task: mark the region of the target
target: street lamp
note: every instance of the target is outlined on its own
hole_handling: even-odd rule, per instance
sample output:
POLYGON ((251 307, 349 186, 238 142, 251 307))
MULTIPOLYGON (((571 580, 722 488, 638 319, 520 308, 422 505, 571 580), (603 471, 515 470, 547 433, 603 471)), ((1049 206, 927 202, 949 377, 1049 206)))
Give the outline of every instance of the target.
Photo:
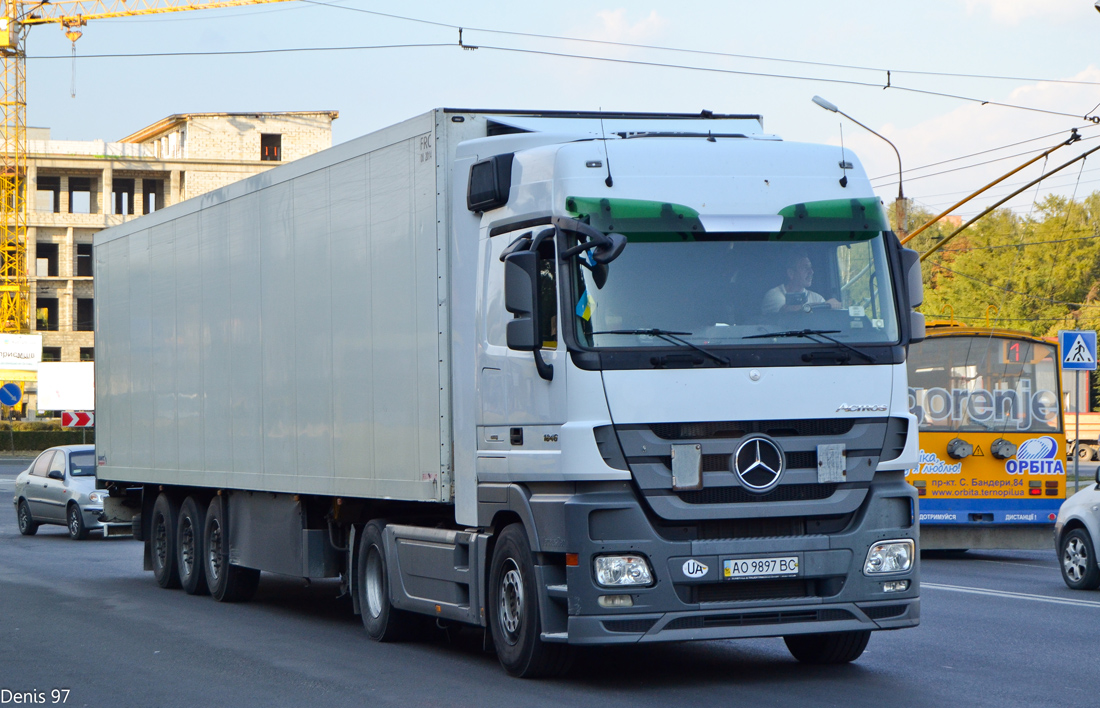
MULTIPOLYGON (((837 106, 819 96, 815 95, 812 100, 817 105, 831 112, 838 113, 888 143, 893 149, 898 158, 899 186, 898 195, 895 205, 895 209, 898 235, 904 239, 907 234, 905 229, 906 215, 905 199, 903 194, 902 173, 902 165, 900 153, 894 144, 884 136, 840 110, 837 106)), ((1096 1, 1100 4, 1100 0, 1096 1)))

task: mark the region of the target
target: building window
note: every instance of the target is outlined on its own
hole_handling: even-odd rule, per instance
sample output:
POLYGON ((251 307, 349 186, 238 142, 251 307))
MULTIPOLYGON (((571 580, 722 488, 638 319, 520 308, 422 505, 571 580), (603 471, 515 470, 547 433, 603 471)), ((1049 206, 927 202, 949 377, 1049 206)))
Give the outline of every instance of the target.
POLYGON ((79 298, 75 301, 77 305, 76 310, 76 331, 94 331, 94 300, 91 298, 79 298))
POLYGON ((93 213, 92 206, 92 179, 87 177, 69 177, 69 213, 76 214, 88 214, 93 213))
POLYGON ((76 244, 76 271, 75 275, 79 277, 89 277, 93 276, 93 247, 91 243, 85 244, 76 244))
POLYGON ((37 180, 37 187, 35 209, 40 212, 55 213, 60 213, 60 202, 61 186, 60 177, 56 176, 39 176, 37 180))
POLYGON ((261 161, 281 161, 281 134, 261 134, 261 161))
POLYGON ((94 361, 94 347, 80 347, 80 361, 85 362, 89 362, 94 361))
POLYGON ((36 252, 35 275, 40 278, 45 277, 57 277, 59 274, 59 249, 58 244, 52 243, 38 242, 36 245, 36 252))
POLYGON ((61 362, 61 347, 42 347, 42 362, 61 362))
POLYGON ((39 297, 37 300, 37 308, 36 315, 38 331, 58 331, 58 311, 59 307, 57 298, 45 298, 39 297))
POLYGON ((134 215, 135 179, 115 178, 112 182, 113 214, 120 215, 134 215))

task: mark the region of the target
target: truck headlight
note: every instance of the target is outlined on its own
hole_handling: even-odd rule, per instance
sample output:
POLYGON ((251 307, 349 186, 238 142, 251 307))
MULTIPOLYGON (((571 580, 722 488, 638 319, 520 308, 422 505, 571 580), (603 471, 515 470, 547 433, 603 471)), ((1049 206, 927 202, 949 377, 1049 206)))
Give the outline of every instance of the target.
POLYGON ((608 555, 596 557, 594 563, 597 584, 606 587, 637 586, 647 586, 653 583, 653 575, 646 559, 640 555, 630 554, 622 555, 608 555))
POLYGON ((873 545, 868 552, 864 568, 864 575, 895 573, 904 572, 910 570, 914 553, 914 542, 909 539, 901 539, 880 542, 873 545))
POLYGON ((95 491, 90 493, 89 494, 89 501, 92 503, 102 503, 104 496, 102 492, 95 491))

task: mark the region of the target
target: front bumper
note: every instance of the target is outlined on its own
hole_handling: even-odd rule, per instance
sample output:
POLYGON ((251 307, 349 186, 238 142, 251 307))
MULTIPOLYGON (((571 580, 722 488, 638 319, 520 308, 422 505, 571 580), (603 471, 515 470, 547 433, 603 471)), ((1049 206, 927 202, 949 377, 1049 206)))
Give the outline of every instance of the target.
POLYGON ((899 475, 886 475, 870 486, 863 502, 843 527, 824 533, 805 532, 797 535, 674 539, 687 528, 662 526, 660 534, 631 491, 577 494, 563 505, 570 550, 578 554, 578 565, 566 568, 564 595, 557 603, 566 605, 561 629, 544 638, 578 644, 626 643, 771 636, 849 631, 897 629, 919 625, 919 550, 914 491, 899 475), (639 553, 648 559, 655 579, 651 587, 603 589, 594 582, 592 565, 595 555, 639 553), (862 571, 870 546, 888 539, 912 539, 916 546, 911 568, 907 572, 868 576, 862 571), (735 580, 725 579, 722 569, 726 560, 778 557, 798 556, 798 576, 735 580), (629 595, 632 606, 609 609, 600 605, 600 596, 629 595), (883 583, 896 580, 909 580, 907 589, 888 593, 883 583))

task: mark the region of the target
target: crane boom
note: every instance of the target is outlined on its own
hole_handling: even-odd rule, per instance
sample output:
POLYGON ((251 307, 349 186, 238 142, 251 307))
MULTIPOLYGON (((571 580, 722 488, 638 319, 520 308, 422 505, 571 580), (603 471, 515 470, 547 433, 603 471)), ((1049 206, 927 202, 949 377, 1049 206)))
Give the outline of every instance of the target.
POLYGON ((0 0, 0 53, 3 99, 0 103, 0 333, 24 333, 30 331, 26 232, 28 199, 26 179, 28 158, 26 135, 26 34, 32 25, 53 24, 61 26, 73 43, 82 35, 79 28, 91 20, 285 2, 290 0, 55 0, 0 0))

